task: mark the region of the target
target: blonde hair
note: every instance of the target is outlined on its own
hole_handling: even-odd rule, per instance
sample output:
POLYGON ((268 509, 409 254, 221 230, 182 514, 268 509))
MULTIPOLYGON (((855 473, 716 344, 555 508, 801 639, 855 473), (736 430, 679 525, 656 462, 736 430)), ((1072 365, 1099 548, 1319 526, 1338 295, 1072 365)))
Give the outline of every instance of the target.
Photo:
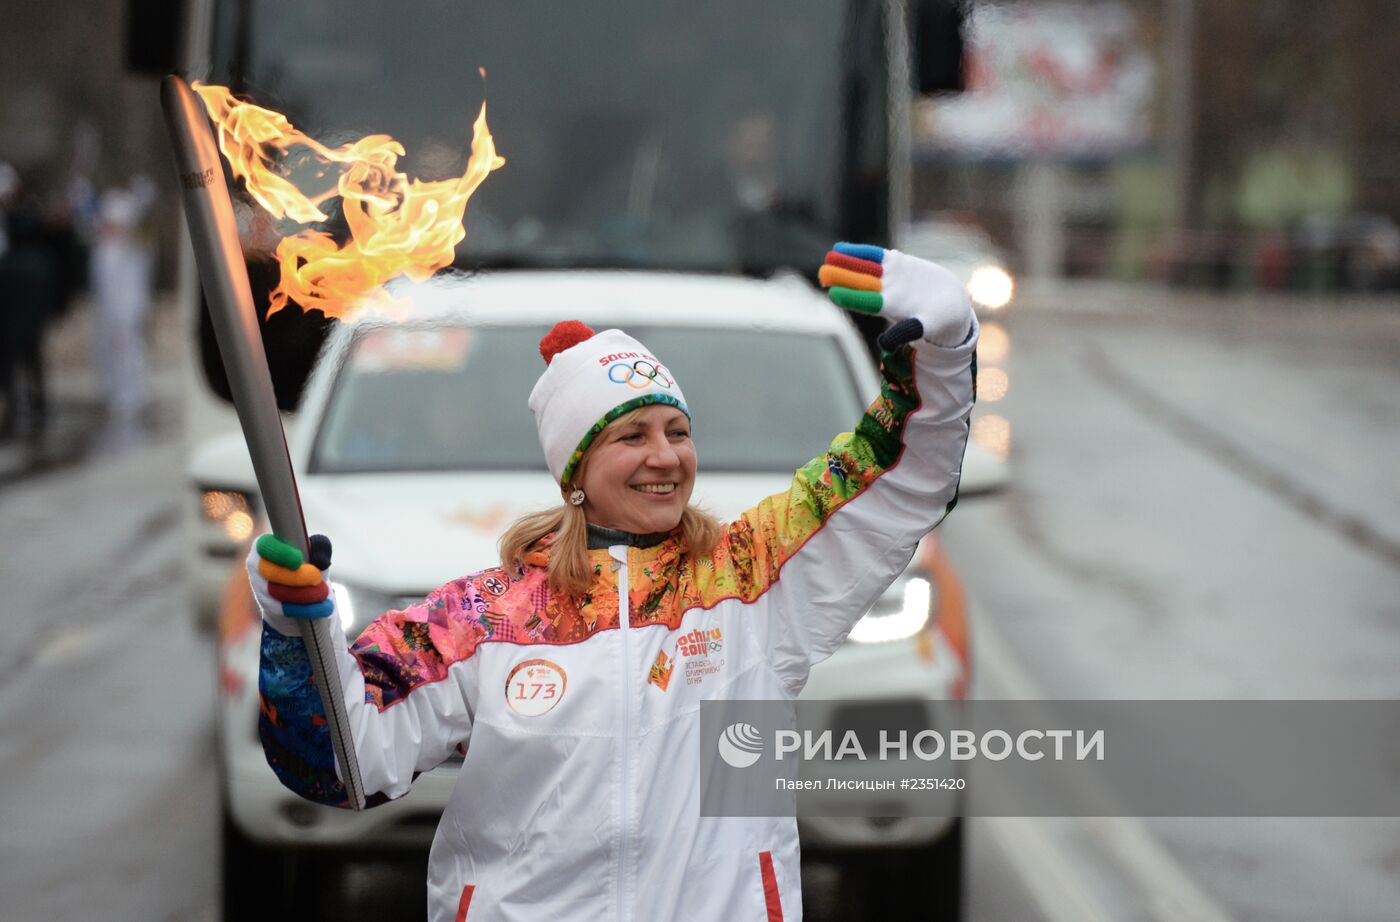
MULTIPOLYGON (((512 523, 502 535, 499 546, 502 565, 508 569, 532 562, 527 558, 545 548, 545 539, 554 536, 548 545, 547 563, 548 581, 552 590, 579 595, 591 586, 595 574, 589 561, 587 523, 582 507, 565 502, 560 507, 524 515, 512 523)), ((719 541, 722 527, 718 520, 696 505, 686 505, 679 524, 679 538, 683 552, 693 557, 707 556, 719 541)), ((603 431, 635 421, 645 408, 639 408, 611 422, 603 431)), ((586 467, 592 446, 601 443, 596 438, 572 473, 575 482, 586 467)), ((565 495, 570 491, 567 483, 562 489, 565 495)))

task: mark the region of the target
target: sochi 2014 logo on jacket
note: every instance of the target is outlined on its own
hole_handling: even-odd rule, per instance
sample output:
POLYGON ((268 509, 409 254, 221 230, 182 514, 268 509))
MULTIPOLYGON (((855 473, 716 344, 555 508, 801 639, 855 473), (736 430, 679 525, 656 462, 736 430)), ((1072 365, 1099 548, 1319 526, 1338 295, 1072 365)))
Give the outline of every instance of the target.
POLYGON ((718 653, 723 649, 722 633, 720 627, 705 629, 695 629, 679 637, 677 641, 677 657, 686 658, 697 656, 707 656, 718 653))
POLYGON ((667 690, 676 664, 681 662, 686 685, 701 684, 708 676, 719 673, 724 668, 722 629, 717 627, 692 630, 677 637, 674 656, 668 656, 664 649, 658 652, 657 658, 650 667, 647 681, 663 691, 667 690))

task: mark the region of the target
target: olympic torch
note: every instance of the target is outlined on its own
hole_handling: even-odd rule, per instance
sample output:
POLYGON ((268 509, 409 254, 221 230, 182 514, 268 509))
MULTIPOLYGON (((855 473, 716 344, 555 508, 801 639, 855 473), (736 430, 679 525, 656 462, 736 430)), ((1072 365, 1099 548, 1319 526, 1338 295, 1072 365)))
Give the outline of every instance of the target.
MULTIPOLYGON (((307 553, 307 537, 300 501, 258 323, 232 207, 219 155, 203 105, 185 80, 173 74, 162 81, 161 98, 183 192, 183 204, 201 282, 242 429, 271 527, 278 536, 307 553)), ((302 634, 330 730, 331 741, 353 809, 364 809, 365 795, 351 735, 328 618, 303 622, 302 634)))

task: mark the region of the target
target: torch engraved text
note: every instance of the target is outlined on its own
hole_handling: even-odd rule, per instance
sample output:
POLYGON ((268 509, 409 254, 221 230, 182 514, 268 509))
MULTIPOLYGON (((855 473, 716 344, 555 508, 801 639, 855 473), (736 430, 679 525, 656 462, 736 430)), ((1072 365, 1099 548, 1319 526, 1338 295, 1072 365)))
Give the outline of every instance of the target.
POLYGON ((193 190, 204 188, 208 186, 213 180, 213 168, 206 168, 200 171, 194 172, 182 173, 180 177, 182 184, 186 189, 193 190))

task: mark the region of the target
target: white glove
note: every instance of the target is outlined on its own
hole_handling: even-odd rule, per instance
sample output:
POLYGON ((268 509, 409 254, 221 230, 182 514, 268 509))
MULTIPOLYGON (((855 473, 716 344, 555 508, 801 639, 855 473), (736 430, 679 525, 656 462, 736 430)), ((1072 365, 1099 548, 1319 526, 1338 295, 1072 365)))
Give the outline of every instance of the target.
POLYGON ((915 338, 942 347, 957 347, 967 340, 973 325, 973 308, 965 286, 948 270, 934 263, 894 250, 868 245, 836 243, 819 272, 819 279, 834 303, 846 309, 885 316, 896 324, 880 341, 886 349, 915 338), (895 342, 886 341, 892 333, 895 342))

